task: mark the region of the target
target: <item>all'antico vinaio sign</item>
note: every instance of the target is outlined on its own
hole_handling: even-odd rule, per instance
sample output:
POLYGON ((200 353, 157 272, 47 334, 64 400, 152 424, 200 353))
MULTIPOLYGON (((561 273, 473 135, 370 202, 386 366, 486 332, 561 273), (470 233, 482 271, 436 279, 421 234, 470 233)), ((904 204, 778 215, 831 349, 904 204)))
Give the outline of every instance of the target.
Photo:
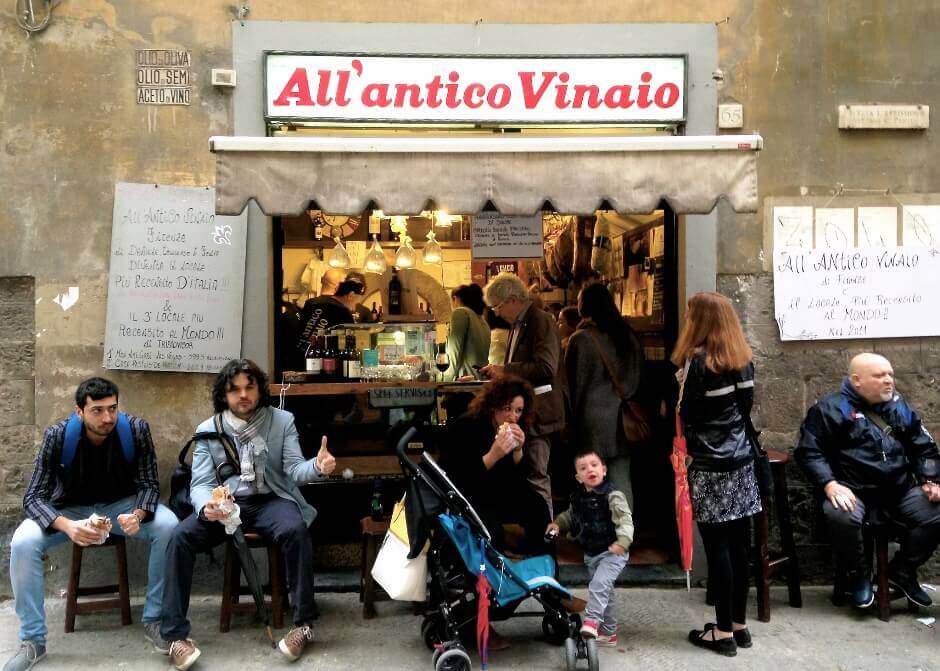
POLYGON ((685 119, 685 58, 681 56, 655 57, 449 57, 266 53, 266 118, 276 120, 427 123, 675 123, 685 119))

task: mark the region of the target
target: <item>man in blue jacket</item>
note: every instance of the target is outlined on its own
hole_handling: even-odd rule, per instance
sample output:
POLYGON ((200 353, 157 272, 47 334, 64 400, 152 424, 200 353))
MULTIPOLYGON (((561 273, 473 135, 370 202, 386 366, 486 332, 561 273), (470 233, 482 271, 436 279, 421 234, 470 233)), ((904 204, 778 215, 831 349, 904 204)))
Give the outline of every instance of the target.
POLYGON ((316 516, 316 510, 307 503, 297 485, 331 474, 336 462, 327 449, 325 435, 315 459, 303 459, 292 413, 272 407, 266 374, 252 360, 238 359, 227 363, 217 376, 213 388, 213 403, 217 414, 199 425, 197 432, 221 431, 232 438, 237 455, 229 459, 221 440, 200 440, 195 443, 192 468, 191 498, 195 512, 177 527, 167 547, 166 576, 161 634, 168 643, 171 662, 178 671, 186 670, 200 657, 200 651, 189 637, 190 623, 187 617, 196 554, 226 541, 226 524, 232 522, 231 512, 212 495, 217 483, 217 468, 239 508, 240 521, 248 528, 280 546, 284 555, 291 602, 294 608, 294 626, 277 646, 289 661, 296 661, 313 638, 311 623, 314 618, 313 549, 309 528, 316 516), (223 467, 237 458, 226 475, 223 467))
POLYGON ((908 536, 889 566, 889 582, 917 605, 930 606, 931 600, 918 581, 917 569, 930 558, 940 542, 940 456, 935 442, 915 411, 896 393, 892 366, 886 358, 872 353, 862 353, 853 358, 840 390, 821 399, 810 409, 802 426, 795 457, 800 466, 824 496, 823 509, 830 532, 838 570, 847 577, 847 585, 855 605, 861 608, 870 606, 874 599, 861 536, 862 523, 870 509, 879 509, 907 527, 908 536))

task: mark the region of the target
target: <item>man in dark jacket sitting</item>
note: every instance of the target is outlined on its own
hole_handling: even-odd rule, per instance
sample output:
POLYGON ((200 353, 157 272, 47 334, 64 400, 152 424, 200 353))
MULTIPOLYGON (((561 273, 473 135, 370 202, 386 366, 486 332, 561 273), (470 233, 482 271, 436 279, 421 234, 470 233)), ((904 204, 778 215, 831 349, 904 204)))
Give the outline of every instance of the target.
POLYGON ((889 582, 917 605, 930 606, 931 600, 918 581, 917 569, 931 557, 940 539, 940 453, 920 417, 895 391, 893 366, 884 357, 871 353, 862 353, 853 358, 840 390, 821 399, 810 409, 802 426, 795 457, 802 469, 824 495, 823 509, 830 531, 838 570, 848 577, 847 586, 857 607, 868 607, 874 599, 861 536, 862 523, 870 509, 880 509, 908 528, 907 538, 889 566, 889 582))

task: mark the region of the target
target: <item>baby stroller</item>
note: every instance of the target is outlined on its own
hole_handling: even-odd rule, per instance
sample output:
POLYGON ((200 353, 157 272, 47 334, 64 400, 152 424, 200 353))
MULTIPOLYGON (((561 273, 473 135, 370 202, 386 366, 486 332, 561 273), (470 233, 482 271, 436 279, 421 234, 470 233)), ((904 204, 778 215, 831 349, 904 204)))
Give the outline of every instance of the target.
POLYGON ((589 671, 600 670, 595 639, 583 639, 580 634, 581 617, 564 606, 571 603, 572 594, 555 579, 555 560, 547 554, 513 562, 492 547, 490 535, 473 508, 427 452, 419 465, 409 458, 404 449, 418 431, 412 426, 397 443, 396 450, 407 481, 406 514, 411 557, 415 557, 427 546, 429 584, 427 608, 421 627, 423 640, 432 652, 432 664, 435 671, 470 671, 472 665, 464 644, 476 634, 482 668, 487 668, 486 634, 489 622, 499 622, 514 617, 542 617, 542 630, 546 640, 556 645, 564 645, 567 671, 575 671, 580 660, 586 659, 589 671), (519 605, 530 596, 542 605, 544 612, 514 613, 519 605))

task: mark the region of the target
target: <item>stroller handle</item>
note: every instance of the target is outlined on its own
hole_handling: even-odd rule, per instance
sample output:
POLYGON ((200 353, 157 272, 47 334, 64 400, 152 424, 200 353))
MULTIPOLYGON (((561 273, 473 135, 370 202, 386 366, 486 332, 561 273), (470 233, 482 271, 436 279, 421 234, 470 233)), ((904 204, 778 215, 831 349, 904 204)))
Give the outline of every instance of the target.
POLYGON ((405 450, 412 439, 417 433, 417 428, 412 425, 399 440, 396 446, 396 451, 402 468, 411 473, 416 473, 418 469, 417 465, 408 457, 405 450))

